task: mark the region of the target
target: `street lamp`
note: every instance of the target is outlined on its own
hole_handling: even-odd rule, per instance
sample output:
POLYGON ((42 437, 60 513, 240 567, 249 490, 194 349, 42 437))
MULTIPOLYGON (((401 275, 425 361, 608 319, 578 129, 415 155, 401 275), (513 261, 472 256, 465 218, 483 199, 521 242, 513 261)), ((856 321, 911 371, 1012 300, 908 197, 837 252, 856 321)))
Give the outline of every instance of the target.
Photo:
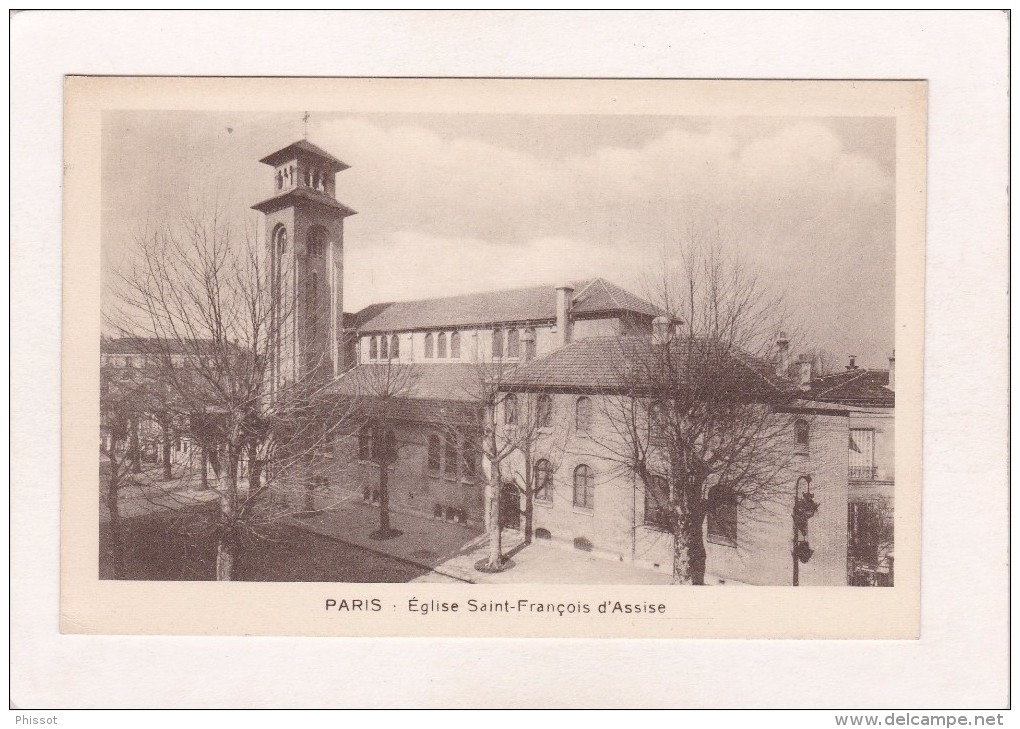
POLYGON ((799 563, 808 561, 813 553, 806 539, 807 533, 807 521, 817 512, 818 506, 810 490, 812 479, 810 475, 800 475, 795 483, 794 502, 792 514, 793 528, 791 553, 793 568, 792 582, 793 586, 799 586, 799 563), (801 493, 801 485, 803 481, 805 489, 801 493), (802 540, 802 536, 806 538, 802 540))

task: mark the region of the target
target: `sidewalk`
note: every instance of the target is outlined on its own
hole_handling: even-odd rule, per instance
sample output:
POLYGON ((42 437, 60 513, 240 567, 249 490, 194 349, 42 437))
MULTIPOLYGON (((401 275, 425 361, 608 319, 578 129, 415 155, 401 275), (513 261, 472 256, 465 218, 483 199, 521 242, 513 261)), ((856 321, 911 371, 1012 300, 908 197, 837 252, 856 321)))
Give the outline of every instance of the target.
POLYGON ((430 573, 414 580, 418 582, 462 582, 492 584, 671 584, 671 575, 540 543, 522 547, 522 534, 506 529, 503 536, 503 554, 511 554, 514 566, 503 572, 492 574, 476 571, 474 565, 488 555, 488 535, 464 526, 403 513, 391 512, 391 525, 404 533, 389 540, 374 540, 367 536, 378 527, 378 507, 348 500, 341 509, 287 520, 292 526, 429 569, 430 573))

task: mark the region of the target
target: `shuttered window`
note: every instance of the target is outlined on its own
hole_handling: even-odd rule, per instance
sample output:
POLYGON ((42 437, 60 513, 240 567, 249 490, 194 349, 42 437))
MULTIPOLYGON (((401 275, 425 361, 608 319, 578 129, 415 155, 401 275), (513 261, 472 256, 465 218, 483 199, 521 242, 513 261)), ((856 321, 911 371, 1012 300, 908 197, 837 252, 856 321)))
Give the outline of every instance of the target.
POLYGON ((850 479, 855 480, 870 480, 875 478, 876 472, 874 465, 874 431, 870 429, 850 429, 849 458, 850 479))

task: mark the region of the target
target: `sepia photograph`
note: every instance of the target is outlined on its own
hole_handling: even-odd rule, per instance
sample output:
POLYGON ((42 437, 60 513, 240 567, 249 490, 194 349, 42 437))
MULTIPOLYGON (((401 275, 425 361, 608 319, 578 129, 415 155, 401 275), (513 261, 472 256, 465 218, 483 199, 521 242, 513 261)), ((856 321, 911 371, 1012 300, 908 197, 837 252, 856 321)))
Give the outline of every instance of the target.
POLYGON ((122 723, 154 708, 215 709, 679 708, 695 726, 739 710, 785 710, 792 724, 868 724, 1000 724, 1008 698, 1008 317, 1008 12, 714 12, 22 11, 11 15, 11 705, 16 723, 64 723, 64 709, 120 709, 122 723))
MULTIPOLYGON (((903 335, 919 331, 920 317, 900 315, 907 376, 896 377, 897 282, 921 260, 910 213, 896 189, 916 175, 922 129, 892 104, 923 112, 924 84, 811 83, 792 91, 760 83, 336 80, 306 108, 226 111, 166 101, 169 90, 232 106, 255 89, 269 102, 301 81, 104 79, 69 79, 67 91, 90 103, 98 228, 94 395, 95 524, 67 536, 93 548, 92 579, 185 594, 159 584, 223 582, 398 586, 407 593, 328 591, 319 601, 325 613, 497 613, 526 622, 545 613, 630 615, 679 628, 679 612, 707 598, 741 609, 740 592, 765 588, 876 588, 916 612, 917 438, 919 348, 903 335), (897 489, 897 385, 908 396, 907 486, 897 489), (785 104, 753 114, 746 101, 771 94, 830 113, 793 113, 785 104), (133 103, 95 102, 89 91, 129 93, 133 103), (562 591, 559 599, 514 591, 530 585, 562 591), (720 594, 675 592, 684 586, 726 588, 720 594)), ((884 621, 869 629, 899 633, 884 621)))
POLYGON ((99 573, 102 579, 271 581, 894 586, 895 358, 894 354, 895 130, 893 118, 346 114, 330 112, 272 114, 109 111, 103 115, 103 266, 99 462, 101 489, 99 573))

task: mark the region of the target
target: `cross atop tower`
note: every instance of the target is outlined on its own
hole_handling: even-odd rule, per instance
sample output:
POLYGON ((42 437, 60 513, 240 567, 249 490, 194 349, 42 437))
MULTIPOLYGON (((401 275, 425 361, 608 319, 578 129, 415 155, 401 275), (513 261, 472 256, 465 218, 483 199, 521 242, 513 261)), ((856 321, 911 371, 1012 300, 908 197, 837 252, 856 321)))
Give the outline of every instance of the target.
POLYGON ((308 122, 310 118, 310 115, 308 111, 305 111, 302 118, 304 123, 304 139, 307 140, 308 136, 308 122))

